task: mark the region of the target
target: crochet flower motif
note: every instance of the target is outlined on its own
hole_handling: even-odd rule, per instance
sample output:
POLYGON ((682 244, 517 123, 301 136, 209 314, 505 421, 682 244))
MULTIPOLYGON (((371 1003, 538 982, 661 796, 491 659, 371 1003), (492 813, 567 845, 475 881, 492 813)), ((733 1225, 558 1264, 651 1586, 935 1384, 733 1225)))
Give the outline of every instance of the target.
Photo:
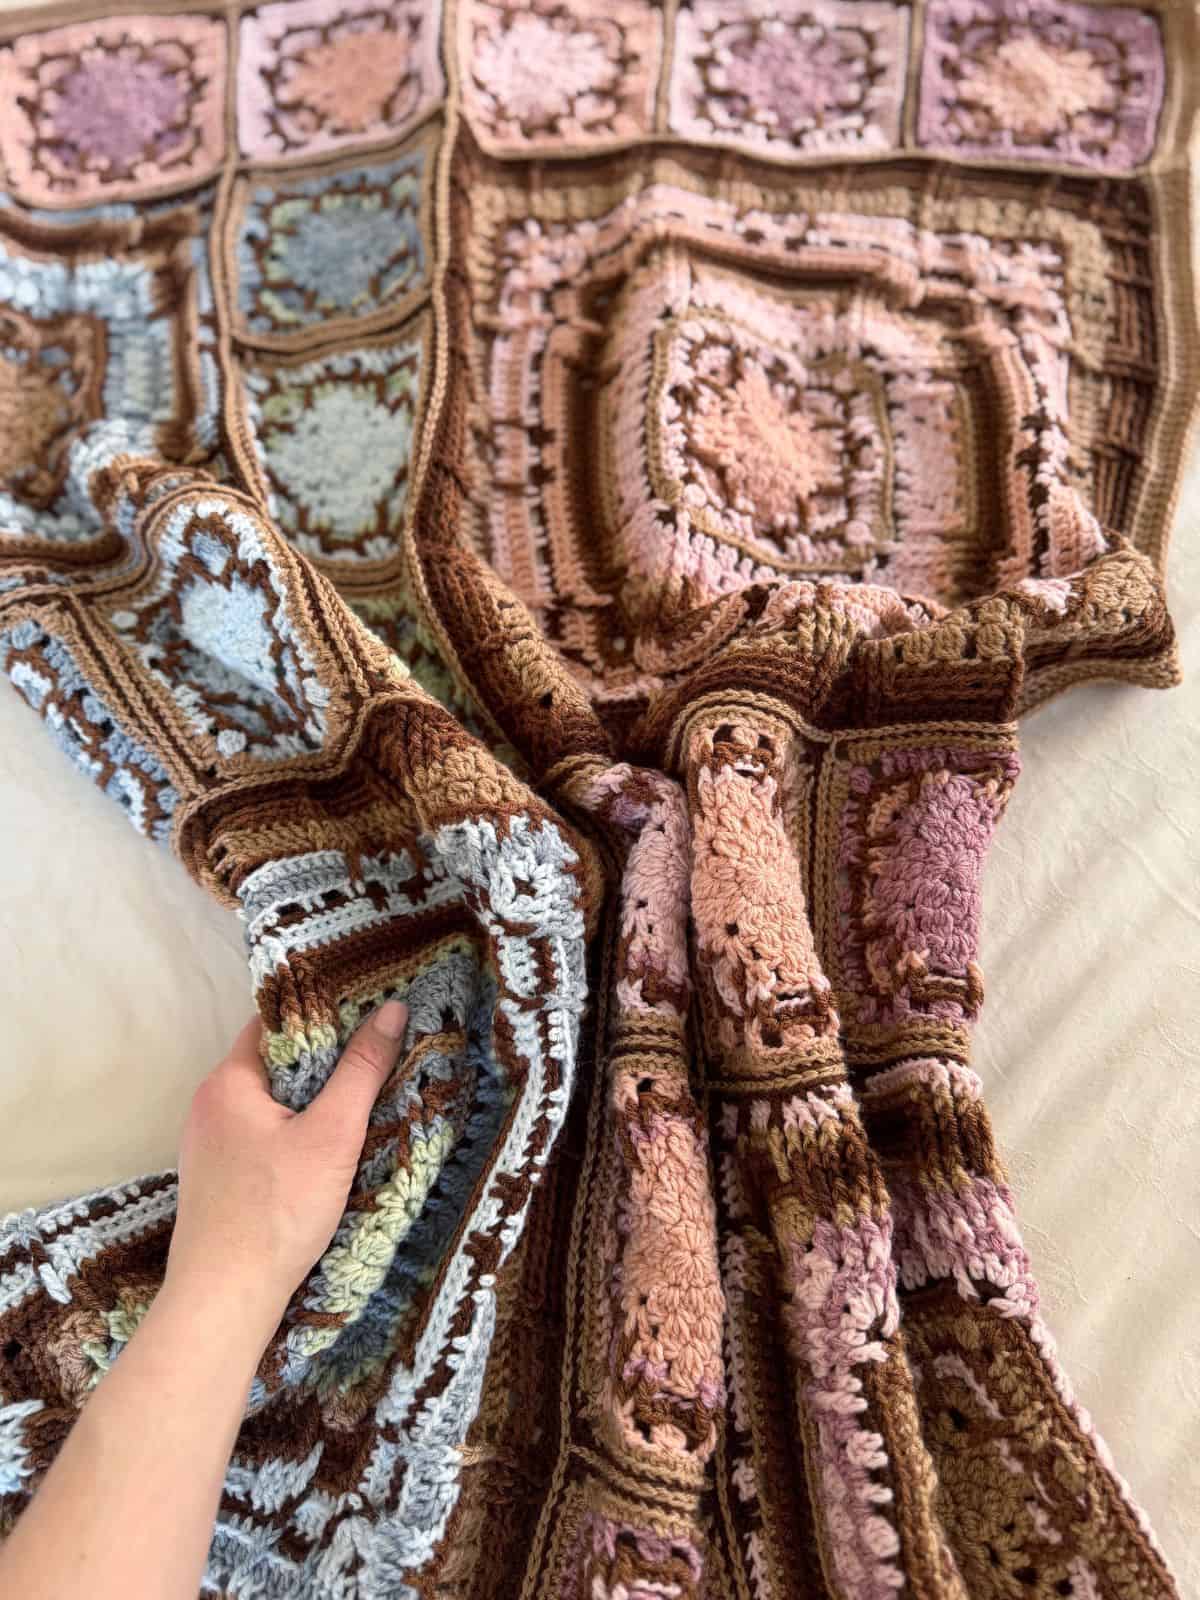
POLYGON ((105 1316, 98 1310, 73 1309, 66 1314, 47 1342, 47 1355, 60 1383, 63 1394, 76 1405, 81 1406, 108 1366, 109 1339, 105 1316))
POLYGON ((23 478, 36 469, 32 464, 46 457, 69 419, 68 401, 53 369, 45 369, 22 363, 5 354, 0 354, 0 477, 7 481, 23 478))
POLYGON ((627 1381, 639 1380, 714 1406, 723 1395, 720 1347, 723 1301, 715 1252, 710 1243, 715 1230, 704 1143, 685 1119, 660 1112, 632 1125, 628 1135, 634 1156, 629 1191, 621 1216, 621 1231, 629 1241, 621 1257, 619 1280, 623 1331, 631 1343, 622 1377, 627 1381))
POLYGON ((979 888, 983 864, 1000 807, 994 785, 942 769, 924 774, 880 794, 872 808, 865 924, 869 932, 868 959, 880 986, 886 990, 914 965, 962 977, 974 958, 978 942, 979 888))
POLYGON ((973 757, 965 771, 963 753, 933 749, 885 755, 881 772, 859 765, 851 770, 841 861, 847 875, 843 901, 847 985, 855 994, 851 1003, 861 1023, 918 1012, 957 1019, 974 1016, 982 999, 977 959, 982 868, 994 831, 1007 803, 1019 767, 1014 757, 973 757), (859 931, 851 934, 851 913, 859 931))
POLYGON ((148 185, 176 184, 204 176, 218 164, 221 152, 225 52, 224 23, 201 17, 162 18, 120 18, 28 34, 0 52, 0 91, 11 112, 0 131, 0 140, 16 191, 34 203, 76 203, 102 195, 106 199, 134 194, 148 185))
POLYGON ((1164 90, 1163 43, 1156 17, 1131 7, 1066 0, 1051 8, 1026 0, 928 0, 919 100, 918 137, 921 145, 969 154, 1013 156, 1030 161, 1046 160, 1106 172, 1124 172, 1151 156, 1164 90))
POLYGON ((375 141, 398 137, 440 98, 443 88, 434 12, 421 0, 279 0, 247 12, 241 23, 239 39, 238 108, 239 138, 244 152, 257 159, 292 159, 366 140, 375 141))
POLYGON ((308 643, 296 632, 285 587, 259 524, 239 506, 228 510, 216 496, 205 501, 200 516, 186 503, 171 512, 163 535, 162 584, 113 607, 106 620, 145 670, 170 696, 189 731, 209 757, 271 759, 320 749, 326 733, 329 692, 320 684, 308 643))
POLYGON ((148 1281, 134 1278, 117 1288, 116 1301, 108 1311, 80 1308, 69 1311, 47 1342, 47 1353, 57 1373, 65 1396, 80 1407, 145 1317, 158 1286, 148 1281))
POLYGON ((681 133, 700 138, 717 136, 746 144, 773 144, 810 149, 848 147, 882 148, 898 139, 906 43, 907 20, 901 7, 871 3, 849 5, 842 0, 783 0, 764 17, 738 0, 698 0, 681 11, 671 92, 671 126, 681 133))
POLYGON ((751 513, 760 524, 776 529, 795 527, 799 520, 798 511, 831 477, 837 464, 829 436, 817 429, 805 412, 792 408, 759 368, 751 368, 742 375, 728 394, 707 390, 690 425, 690 441, 698 459, 721 474, 733 509, 751 513))
POLYGON ((862 52, 850 52, 835 38, 818 29, 787 30, 780 22, 766 25, 758 37, 741 38, 715 51, 708 78, 712 89, 738 97, 748 119, 789 135, 821 122, 830 108, 851 108, 862 99, 862 52))
POLYGON ((188 142, 187 53, 165 44, 153 50, 131 44, 110 52, 92 51, 57 83, 53 102, 55 129, 63 141, 73 147, 80 165, 87 163, 114 176, 130 177, 141 159, 167 156, 188 142))
POLYGON ((529 13, 517 16, 507 29, 484 38, 479 44, 475 66, 475 77, 489 86, 503 114, 521 123, 530 132, 572 117, 584 124, 612 110, 612 93, 620 72, 619 38, 599 20, 579 29, 529 13))
POLYGON ((101 413, 104 337, 91 318, 70 316, 41 320, 11 310, 0 316, 0 482, 27 504, 43 508, 61 491, 67 468, 67 451, 83 426, 101 413))
POLYGON ((424 276, 425 254, 422 233, 422 154, 420 150, 384 167, 354 167, 350 171, 283 184, 249 186, 241 203, 238 231, 238 304, 247 325, 258 333, 291 333, 334 317, 372 315, 420 286, 424 276))
POLYGON ((961 99, 981 105, 1000 126, 1008 125, 1020 136, 1045 137, 1090 110, 1110 110, 1115 97, 1100 65, 1086 49, 1065 49, 1045 44, 1029 34, 1007 38, 988 59, 967 63, 959 88, 961 99))
POLYGON ((320 358, 298 365, 266 363, 244 374, 251 419, 271 493, 272 514, 292 542, 308 556, 337 561, 385 560, 394 554, 407 493, 409 459, 422 356, 419 336, 320 358))
POLYGON ((311 108, 323 122, 340 132, 359 133, 384 116, 389 103, 408 75, 411 54, 408 40, 401 33, 377 29, 366 32, 353 32, 334 37, 299 54, 283 75, 287 101, 311 108))
POLYGON ((466 67, 463 84, 464 101, 472 126, 485 146, 517 152, 528 145, 594 142, 649 132, 661 45, 661 14, 644 0, 606 0, 602 3, 566 5, 560 0, 539 0, 532 6, 513 0, 467 0, 460 9, 460 46, 466 67))
POLYGON ((333 540, 356 537, 362 527, 375 525, 378 509, 395 490, 399 458, 408 456, 407 418, 398 417, 378 401, 370 388, 333 381, 315 383, 307 393, 307 403, 284 412, 282 406, 270 415, 278 430, 270 436, 270 460, 273 468, 283 474, 290 494, 309 511, 309 524, 333 540), (356 452, 354 472, 330 471, 328 440, 354 439, 356 452))
MULTIPOLYGON (((817 956, 800 872, 788 850, 781 789, 788 779, 774 751, 760 747, 746 730, 733 726, 715 732, 710 765, 698 766, 693 831, 692 913, 698 951, 720 1008, 719 1037, 728 1047, 749 1041, 758 1049, 822 1036, 837 1026, 829 985, 817 956)), ((705 753, 698 743, 695 760, 705 753)))
POLYGON ((400 222, 377 204, 357 204, 353 201, 342 205, 320 204, 298 217, 290 227, 292 247, 286 258, 299 288, 312 295, 323 293, 331 278, 329 263, 336 255, 341 260, 345 282, 339 285, 343 298, 350 306, 378 295, 384 274, 393 268, 400 282, 412 274, 414 262, 420 259, 420 242, 410 216, 400 222))

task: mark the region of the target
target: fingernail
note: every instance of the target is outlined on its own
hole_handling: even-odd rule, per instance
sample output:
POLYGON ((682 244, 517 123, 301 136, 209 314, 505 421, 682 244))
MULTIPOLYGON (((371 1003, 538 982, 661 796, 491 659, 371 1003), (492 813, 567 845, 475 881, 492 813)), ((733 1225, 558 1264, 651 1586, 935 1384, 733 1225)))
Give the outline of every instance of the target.
POLYGON ((378 1010, 375 1015, 375 1025, 384 1036, 394 1041, 403 1039, 408 1017, 408 1009, 405 1004, 395 999, 388 999, 378 1010))

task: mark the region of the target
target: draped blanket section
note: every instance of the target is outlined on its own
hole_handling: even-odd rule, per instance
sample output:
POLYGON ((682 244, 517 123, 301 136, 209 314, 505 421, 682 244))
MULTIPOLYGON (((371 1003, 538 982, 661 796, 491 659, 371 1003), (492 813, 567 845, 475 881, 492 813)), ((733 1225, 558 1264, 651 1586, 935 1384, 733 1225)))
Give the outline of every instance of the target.
MULTIPOLYGON (((243 1600, 1165 1600, 1177 1594, 1155 1541, 1057 1363, 971 1061, 983 862, 1018 776, 1017 715, 1083 679, 1168 687, 1179 671, 1160 575, 1197 372, 1185 148, 1194 117, 1196 25, 1186 6, 1082 0, 531 0, 233 0, 213 8, 167 0, 150 14, 9 13, 0 33, 0 664, 71 760, 241 919, 274 1094, 299 1108, 320 1088, 361 1016, 390 995, 410 1006, 403 1057, 376 1104, 343 1221, 263 1354, 225 1485, 203 1592, 243 1600)), ((9 1219, 0 1230, 0 1531, 17 1517, 91 1390, 127 1344, 162 1280, 176 1188, 167 1173, 9 1219)))

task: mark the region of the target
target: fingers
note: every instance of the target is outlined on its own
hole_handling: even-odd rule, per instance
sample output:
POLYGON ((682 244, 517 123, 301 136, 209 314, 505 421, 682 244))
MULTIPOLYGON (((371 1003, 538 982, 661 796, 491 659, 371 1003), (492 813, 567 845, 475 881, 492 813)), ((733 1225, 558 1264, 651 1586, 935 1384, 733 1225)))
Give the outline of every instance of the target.
POLYGON ((230 1061, 249 1062, 261 1071, 261 1043, 263 1028, 261 1017, 255 1014, 240 1030, 231 1047, 227 1057, 230 1061))
POLYGON ((375 1100, 398 1058, 408 1018, 408 1008, 401 1002, 389 999, 361 1025, 348 1042, 331 1077, 302 1116, 311 1123, 323 1124, 331 1135, 337 1131, 360 1141, 375 1100))
POLYGON ((219 1069, 234 1080, 251 1084, 258 1089, 265 1090, 267 1086, 267 1077, 261 1054, 263 1027, 260 1016, 255 1015, 239 1032, 219 1069))

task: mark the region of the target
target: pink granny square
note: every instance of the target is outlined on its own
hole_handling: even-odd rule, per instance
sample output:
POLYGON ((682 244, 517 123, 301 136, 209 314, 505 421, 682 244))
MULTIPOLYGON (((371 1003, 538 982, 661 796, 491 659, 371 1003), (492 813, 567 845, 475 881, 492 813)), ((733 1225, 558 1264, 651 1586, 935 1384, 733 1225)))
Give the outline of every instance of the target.
POLYGON ((1147 160, 1153 151, 1165 80, 1162 38, 1156 18, 1142 9, 1071 2, 1046 5, 1027 0, 932 0, 927 13, 917 136, 923 145, 959 154, 1062 164, 1111 173, 1126 172, 1147 160))
POLYGON ((601 146, 645 134, 651 130, 661 54, 661 13, 645 0, 608 0, 564 6, 556 0, 468 0, 459 13, 459 40, 464 102, 470 125, 484 147, 498 153, 524 154, 538 148, 559 150, 601 146))
POLYGON ((239 144, 251 159, 275 161, 295 156, 310 156, 356 143, 369 144, 401 137, 443 97, 444 82, 438 55, 438 8, 428 0, 281 0, 246 16, 241 23, 238 92, 239 144))
POLYGON ((225 20, 193 15, 155 16, 117 16, 24 35, 0 51, 0 146, 13 190, 22 199, 37 205, 70 206, 122 199, 195 182, 213 174, 223 156, 223 106, 227 52, 225 20))
POLYGON ((670 94, 671 129, 696 141, 715 142, 782 155, 887 150, 899 142, 908 46, 908 9, 878 0, 780 0, 770 4, 741 0, 695 0, 679 10, 670 94))

